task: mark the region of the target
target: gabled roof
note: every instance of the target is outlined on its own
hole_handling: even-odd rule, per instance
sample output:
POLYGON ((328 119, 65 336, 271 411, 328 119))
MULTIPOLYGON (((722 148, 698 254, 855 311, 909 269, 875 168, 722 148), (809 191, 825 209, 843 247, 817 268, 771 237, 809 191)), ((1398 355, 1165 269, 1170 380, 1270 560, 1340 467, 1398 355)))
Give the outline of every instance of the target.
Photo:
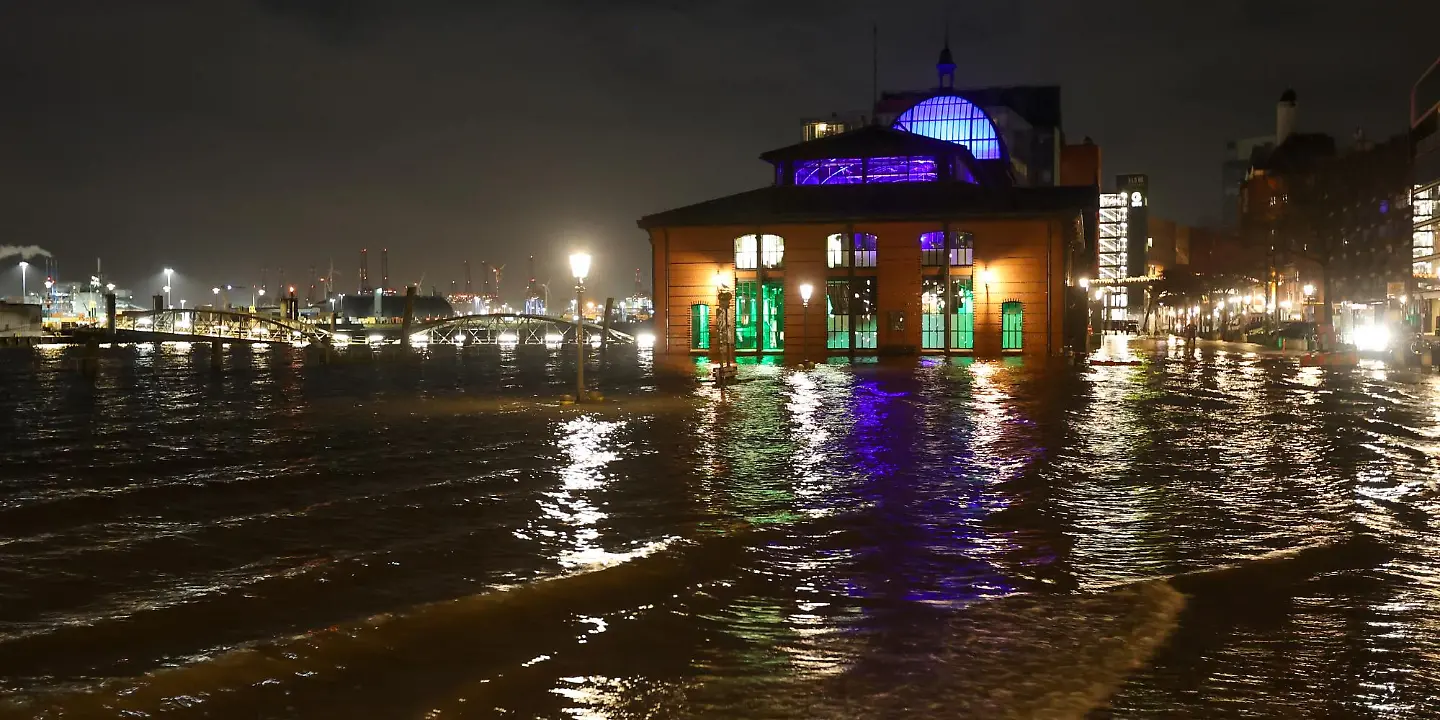
POLYGON ((975 160, 965 146, 882 126, 872 125, 846 132, 788 146, 763 153, 759 158, 772 164, 785 161, 836 158, 885 157, 917 155, 942 156, 961 155, 969 166, 974 166, 975 160))
POLYGON ((770 186, 642 217, 637 224, 643 229, 666 227, 897 220, 956 220, 970 218, 1071 215, 1084 212, 1087 217, 1098 211, 1098 187, 1090 186, 990 188, 964 183, 893 183, 826 186, 770 186))

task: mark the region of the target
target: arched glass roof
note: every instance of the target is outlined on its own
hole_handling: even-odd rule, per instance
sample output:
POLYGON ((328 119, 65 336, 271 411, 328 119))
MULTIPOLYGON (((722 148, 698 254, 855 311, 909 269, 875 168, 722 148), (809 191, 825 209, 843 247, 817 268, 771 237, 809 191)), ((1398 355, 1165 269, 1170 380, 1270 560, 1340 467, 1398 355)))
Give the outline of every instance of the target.
POLYGON ((965 99, 954 95, 943 95, 924 100, 905 111, 894 123, 893 128, 932 138, 965 145, 976 159, 983 160, 1001 159, 1002 155, 1000 141, 996 129, 982 109, 965 99))

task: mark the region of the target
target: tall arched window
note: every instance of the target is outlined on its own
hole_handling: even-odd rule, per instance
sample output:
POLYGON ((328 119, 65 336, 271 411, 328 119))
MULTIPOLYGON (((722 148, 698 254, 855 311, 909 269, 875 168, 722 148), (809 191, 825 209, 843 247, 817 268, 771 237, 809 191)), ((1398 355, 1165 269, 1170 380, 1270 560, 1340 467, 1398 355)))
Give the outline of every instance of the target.
POLYGON ((761 264, 767 268, 779 268, 783 265, 784 240, 781 236, 770 234, 756 235, 752 234, 735 238, 735 248, 736 268, 743 270, 754 270, 761 264))
POLYGON ((1006 301, 1001 305, 1002 337, 1002 351, 1018 351, 1023 349, 1023 305, 1017 301, 1006 301))
POLYGON ((758 250, 757 235, 746 235, 735 239, 735 263, 737 269, 756 269, 758 265, 758 250))
POLYGON ((878 237, 869 233, 854 233, 847 244, 844 234, 833 234, 827 237, 827 266, 831 268, 840 268, 853 266, 860 268, 876 268, 878 237))
POLYGON ((777 268, 783 266, 784 240, 780 235, 761 235, 761 261, 766 268, 777 268))
MULTIPOLYGON (((922 233, 920 237, 922 266, 933 267, 946 266, 945 233, 940 231, 922 233)), ((948 265, 952 267, 965 267, 973 265, 973 234, 963 231, 951 231, 948 265)))

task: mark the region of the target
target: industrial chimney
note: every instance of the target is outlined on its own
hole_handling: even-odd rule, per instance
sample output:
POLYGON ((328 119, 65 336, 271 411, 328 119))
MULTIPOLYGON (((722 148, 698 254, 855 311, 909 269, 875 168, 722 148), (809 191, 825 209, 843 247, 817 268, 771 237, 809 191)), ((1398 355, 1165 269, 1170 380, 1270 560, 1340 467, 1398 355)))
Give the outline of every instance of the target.
POLYGON ((358 292, 363 295, 369 291, 368 272, 368 250, 362 248, 360 255, 359 281, 358 292))
POLYGON ((1278 148, 1295 130, 1297 111, 1297 96, 1293 89, 1285 90, 1277 104, 1276 113, 1276 144, 1278 148))
POLYGON ((388 248, 382 248, 381 263, 382 283, 380 287, 383 290, 389 290, 388 265, 388 248))

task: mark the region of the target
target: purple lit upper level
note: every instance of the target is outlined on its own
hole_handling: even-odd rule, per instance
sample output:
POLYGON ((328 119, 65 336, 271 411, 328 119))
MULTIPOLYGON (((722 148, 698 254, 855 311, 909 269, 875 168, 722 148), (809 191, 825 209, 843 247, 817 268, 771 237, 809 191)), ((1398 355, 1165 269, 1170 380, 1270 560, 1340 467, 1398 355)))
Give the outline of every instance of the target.
MULTIPOLYGON (((760 157, 776 167, 776 184, 797 186, 952 182, 987 185, 981 178, 997 176, 994 169, 986 170, 965 144, 946 141, 890 127, 868 126, 840 134, 820 138, 765 153, 760 157)), ((1001 153, 999 140, 991 136, 987 151, 1001 153)))

